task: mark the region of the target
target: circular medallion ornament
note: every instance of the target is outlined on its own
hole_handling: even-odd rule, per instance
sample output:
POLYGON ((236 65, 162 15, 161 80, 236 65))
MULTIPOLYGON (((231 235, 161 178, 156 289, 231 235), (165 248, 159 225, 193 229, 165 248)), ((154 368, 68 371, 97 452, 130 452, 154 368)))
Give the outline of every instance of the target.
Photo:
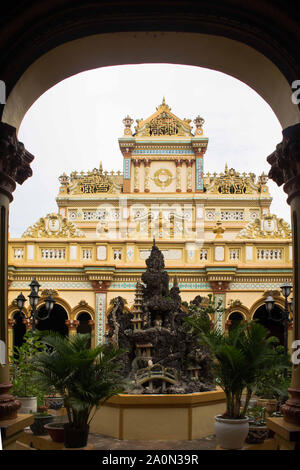
POLYGON ((154 180, 155 184, 163 189, 170 185, 173 179, 173 177, 171 171, 167 169, 158 169, 154 174, 154 180))

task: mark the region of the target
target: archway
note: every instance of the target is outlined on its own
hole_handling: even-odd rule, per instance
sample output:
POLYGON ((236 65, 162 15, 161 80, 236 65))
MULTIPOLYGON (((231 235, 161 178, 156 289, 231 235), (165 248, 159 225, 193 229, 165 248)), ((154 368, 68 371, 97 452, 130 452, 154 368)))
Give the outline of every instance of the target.
MULTIPOLYGON (((53 309, 50 314, 49 318, 45 319, 39 320, 37 324, 37 329, 41 331, 51 331, 60 333, 63 336, 68 336, 68 328, 65 323, 68 317, 66 310, 59 304, 55 302, 53 309)), ((47 312, 44 304, 38 310, 39 314, 42 318, 47 316, 47 312)))
MULTIPOLYGON (((87 333, 91 335, 92 331, 92 326, 91 328, 90 322, 92 319, 90 314, 86 312, 82 312, 78 314, 76 319, 79 323, 77 329, 77 333, 83 334, 87 334, 87 333)), ((91 340, 90 338, 89 345, 89 349, 91 346, 91 340)))
POLYGON ((266 307, 264 304, 258 307, 253 316, 253 319, 256 320, 266 328, 269 332, 269 336, 276 336, 279 340, 281 345, 285 344, 284 343, 284 339, 283 334, 284 329, 282 324, 279 320, 282 314, 282 308, 278 304, 274 304, 272 312, 272 318, 270 318, 266 309, 266 307))
POLYGON ((84 37, 75 41, 66 42, 43 55, 26 69, 14 87, 9 96, 3 112, 2 120, 18 129, 27 110, 45 91, 64 79, 81 72, 104 66, 145 63, 167 63, 193 65, 223 72, 240 80, 258 92, 263 99, 270 105, 283 127, 300 122, 300 113, 298 107, 291 102, 291 89, 289 83, 277 67, 265 56, 253 48, 239 41, 211 34, 187 33, 129 33, 121 32, 113 34, 100 34, 84 37))
POLYGON ((22 345, 24 341, 24 336, 26 332, 26 326, 23 321, 24 318, 20 311, 16 311, 12 316, 13 319, 15 323, 14 322, 13 329, 13 348, 22 346, 22 345))
MULTIPOLYGON (((211 68, 213 65, 198 64, 199 58, 215 59, 210 46, 219 52, 217 70, 233 75, 255 89, 271 105, 283 128, 299 122, 299 108, 291 103, 291 82, 299 79, 298 53, 299 41, 297 16, 287 3, 277 2, 272 5, 265 1, 249 3, 243 0, 237 9, 236 2, 227 1, 221 2, 176 2, 170 6, 169 2, 146 1, 138 8, 135 2, 128 2, 125 9, 120 2, 93 2, 79 6, 77 2, 29 2, 28 9, 17 8, 13 1, 5 7, 3 16, 9 19, 4 25, 0 44, 2 48, 1 60, 8 94, 7 108, 1 120, 18 128, 26 111, 42 92, 64 78, 78 72, 78 65, 94 56, 105 57, 106 65, 147 61, 183 63, 211 68), (96 44, 81 49, 78 54, 68 54, 68 41, 75 42, 86 36, 100 32, 104 41, 100 49, 96 44), (197 41, 199 29, 207 34, 205 47, 201 47, 197 41), (60 47, 67 46, 65 53, 59 57, 55 54, 60 47), (43 61, 42 54, 51 54, 52 61, 43 61), (225 47, 216 48, 215 36, 225 47), (255 52, 251 60, 246 52, 246 48, 255 52), (198 58, 197 62, 187 62, 190 55, 198 58), (234 74, 229 62, 236 65, 238 74, 234 74), (65 70, 61 73, 59 62, 64 69, 65 59, 69 75, 65 70), (38 63, 44 69, 43 73, 35 67, 38 63), (26 73, 31 68, 30 63, 34 67, 25 78, 26 73), (12 93, 13 87, 18 88, 17 93, 12 93), (133 46, 130 37, 136 42, 133 46), (115 43, 112 48, 109 40, 115 43), (145 41, 140 38, 144 33, 145 41), (180 33, 169 33, 174 30, 180 33), (185 40, 189 35, 190 41, 185 40)), ((1 227, 1 285, 0 326, 1 338, 7 343, 7 253, 8 209, 10 194, 15 189, 14 182, 23 183, 30 174, 27 166, 24 177, 14 178, 11 186, 2 188, 0 201, 2 213, 1 227)), ((293 217, 293 227, 295 254, 299 253, 300 211, 299 191, 290 195, 293 217)), ((299 315, 299 268, 295 261, 295 339, 300 336, 299 315)), ((277 179, 278 184, 288 183, 290 176, 285 176, 284 181, 277 179)), ((300 389, 300 374, 293 385, 300 389)), ((298 127, 292 139, 300 132, 298 127)))
POLYGON ((241 312, 235 311, 231 313, 228 318, 229 322, 228 330, 230 331, 231 330, 235 328, 240 322, 244 320, 244 316, 241 312))

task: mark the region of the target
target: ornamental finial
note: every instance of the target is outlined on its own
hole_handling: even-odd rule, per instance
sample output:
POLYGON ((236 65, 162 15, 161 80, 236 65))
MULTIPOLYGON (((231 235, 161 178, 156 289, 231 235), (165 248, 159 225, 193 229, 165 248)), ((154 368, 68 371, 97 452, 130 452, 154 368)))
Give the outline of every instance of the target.
POLYGON ((128 114, 122 121, 125 127, 124 132, 125 135, 132 135, 131 127, 134 121, 133 120, 128 114))

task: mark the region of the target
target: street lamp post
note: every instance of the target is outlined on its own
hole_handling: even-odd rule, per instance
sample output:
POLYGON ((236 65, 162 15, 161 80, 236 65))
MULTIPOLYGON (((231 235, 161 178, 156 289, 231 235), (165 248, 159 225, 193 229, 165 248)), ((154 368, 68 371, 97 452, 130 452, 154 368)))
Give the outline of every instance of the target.
MULTIPOLYGON (((268 313, 270 319, 280 322, 283 326, 284 340, 284 352, 286 356, 288 352, 288 332, 289 324, 291 323, 290 314, 293 310, 293 299, 287 300, 291 293, 292 285, 286 282, 280 286, 283 295, 285 299, 285 306, 284 310, 279 318, 275 318, 272 314, 275 302, 272 296, 268 296, 265 301, 266 309, 268 313)), ((285 372, 286 374, 286 369, 285 372)))
POLYGON ((16 300, 20 312, 25 318, 29 319, 32 318, 32 331, 35 332, 36 326, 36 320, 44 320, 48 319, 53 308, 55 302, 52 296, 53 295, 49 295, 45 301, 45 304, 47 315, 41 317, 37 309, 37 306, 40 298, 38 294, 40 285, 34 278, 30 284, 31 291, 28 297, 31 308, 31 311, 29 315, 27 315, 22 311, 24 307, 26 300, 21 291, 16 300))

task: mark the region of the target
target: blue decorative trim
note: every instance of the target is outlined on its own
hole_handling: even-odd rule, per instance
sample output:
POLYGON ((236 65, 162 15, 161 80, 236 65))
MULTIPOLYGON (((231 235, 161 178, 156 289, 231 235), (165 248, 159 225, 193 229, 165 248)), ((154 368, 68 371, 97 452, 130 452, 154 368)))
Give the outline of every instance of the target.
POLYGON ((196 158, 196 189, 199 190, 203 190, 203 159, 201 156, 200 158, 196 158))
POLYGON ((131 160, 130 158, 129 158, 124 158, 123 169, 123 178, 126 179, 130 179, 131 160))
POLYGON ((154 154, 158 155, 162 154, 163 155, 167 154, 178 155, 194 155, 194 152, 190 149, 146 149, 140 148, 142 149, 136 148, 132 153, 133 155, 148 154, 154 154))

